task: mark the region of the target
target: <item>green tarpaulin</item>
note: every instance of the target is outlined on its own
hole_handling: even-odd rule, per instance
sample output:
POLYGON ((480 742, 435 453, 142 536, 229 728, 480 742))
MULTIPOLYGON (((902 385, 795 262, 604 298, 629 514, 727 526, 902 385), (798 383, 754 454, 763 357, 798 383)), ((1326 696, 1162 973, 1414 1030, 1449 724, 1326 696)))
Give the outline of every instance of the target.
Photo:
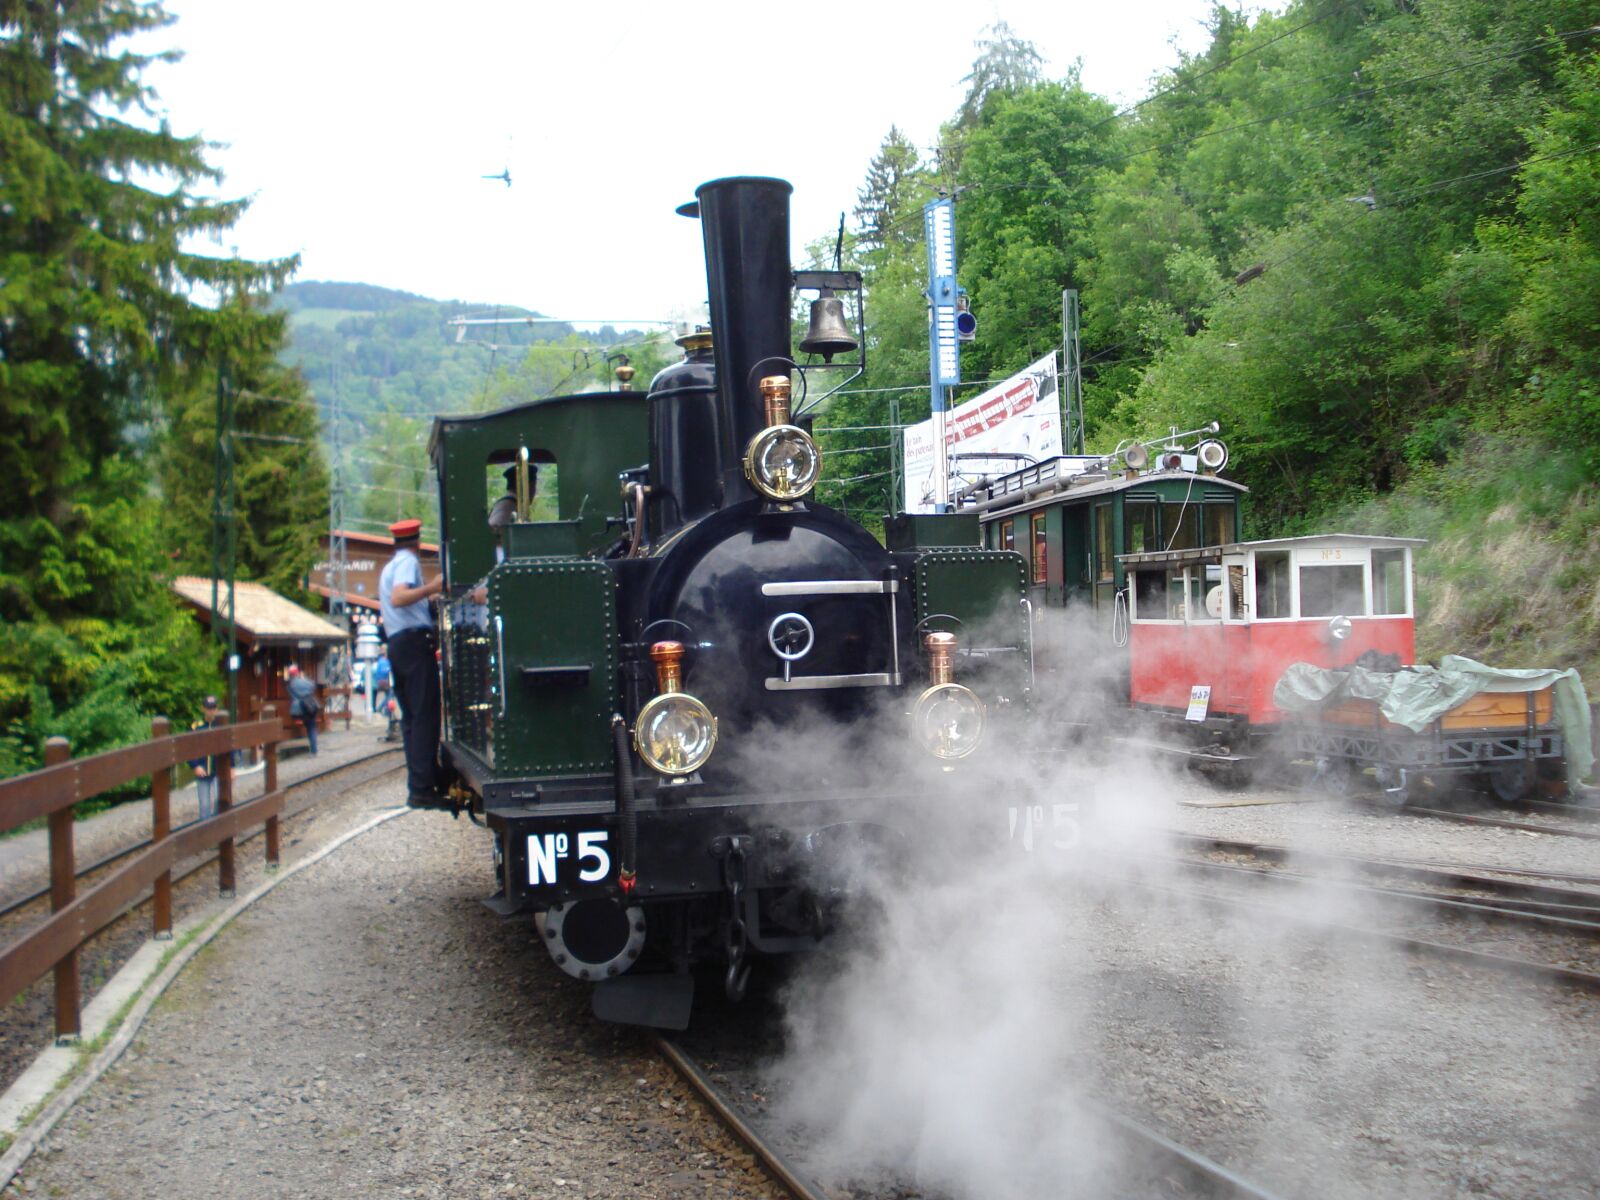
POLYGON ((1449 710, 1480 693, 1528 693, 1552 687, 1555 719, 1563 738, 1569 783, 1574 785, 1588 778, 1595 764, 1591 743, 1591 715, 1584 686, 1575 669, 1496 669, 1462 656, 1446 655, 1437 666, 1411 666, 1389 673, 1356 666, 1328 670, 1303 663, 1292 664, 1275 686, 1272 702, 1285 712, 1304 712, 1347 699, 1373 700, 1386 720, 1419 733, 1449 710))

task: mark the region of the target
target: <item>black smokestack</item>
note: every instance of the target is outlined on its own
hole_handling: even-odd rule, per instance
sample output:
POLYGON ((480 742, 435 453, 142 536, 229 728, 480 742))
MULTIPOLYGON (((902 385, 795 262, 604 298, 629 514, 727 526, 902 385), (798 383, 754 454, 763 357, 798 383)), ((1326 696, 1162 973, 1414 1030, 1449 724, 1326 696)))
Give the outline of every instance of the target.
POLYGON ((785 363, 759 363, 768 358, 790 358, 790 304, 792 277, 789 250, 789 182, 765 178, 729 178, 708 182, 697 189, 706 255, 709 303, 715 354, 725 505, 758 496, 744 477, 742 463, 748 443, 766 424, 757 384, 761 375, 789 373, 785 363))

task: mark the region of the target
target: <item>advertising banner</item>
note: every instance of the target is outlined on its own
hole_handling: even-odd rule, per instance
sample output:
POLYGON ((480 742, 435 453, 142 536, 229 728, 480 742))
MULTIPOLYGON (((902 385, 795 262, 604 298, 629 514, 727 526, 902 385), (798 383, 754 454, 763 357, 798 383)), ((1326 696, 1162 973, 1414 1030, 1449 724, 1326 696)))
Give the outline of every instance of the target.
MULTIPOLYGON (((1019 467, 1063 453, 1056 354, 1052 352, 1015 375, 946 412, 946 440, 950 461, 952 496, 962 479, 1006 473, 1019 467), (991 455, 995 457, 959 458, 954 455, 991 455)), ((934 512, 934 451, 932 418, 903 430, 904 460, 904 511, 914 513, 934 512)))

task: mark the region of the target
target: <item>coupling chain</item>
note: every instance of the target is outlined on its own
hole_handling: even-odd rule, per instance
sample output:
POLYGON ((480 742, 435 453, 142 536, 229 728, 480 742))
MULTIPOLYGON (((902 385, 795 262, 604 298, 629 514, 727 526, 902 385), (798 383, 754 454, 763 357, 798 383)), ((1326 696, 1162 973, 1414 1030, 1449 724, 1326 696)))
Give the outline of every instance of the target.
POLYGON ((723 874, 729 901, 729 915, 727 925, 727 952, 729 964, 725 978, 725 991, 731 1001, 737 1002, 743 998, 750 973, 750 965, 745 962, 748 939, 748 931, 743 912, 743 895, 747 878, 747 859, 742 839, 735 837, 730 839, 728 849, 723 860, 723 874))

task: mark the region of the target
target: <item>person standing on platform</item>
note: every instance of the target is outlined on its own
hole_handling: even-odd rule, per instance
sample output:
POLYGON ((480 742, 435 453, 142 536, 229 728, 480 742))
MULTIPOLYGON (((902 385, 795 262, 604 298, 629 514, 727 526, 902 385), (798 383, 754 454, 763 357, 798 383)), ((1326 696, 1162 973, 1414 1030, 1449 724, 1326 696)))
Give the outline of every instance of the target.
POLYGON ((378 716, 386 715, 388 698, 392 689, 392 667, 387 655, 387 647, 380 646, 378 658, 371 665, 371 710, 373 715, 378 716))
POLYGON ((421 521, 409 518, 390 525, 396 551, 379 578, 379 601, 394 678, 394 689, 401 707, 402 736, 408 776, 408 806, 424 808, 444 806, 439 787, 438 755, 441 699, 436 660, 437 640, 429 598, 443 593, 443 575, 425 582, 419 558, 421 521))
POLYGON ((290 665, 287 674, 287 688, 290 699, 290 716, 301 722, 306 732, 310 755, 317 756, 317 728, 320 705, 317 699, 315 683, 303 675, 298 665, 290 665))
MULTIPOLYGON (((203 820, 217 813, 217 786, 216 759, 213 755, 189 760, 196 782, 197 797, 199 808, 199 819, 203 820)), ((203 718, 190 726, 193 732, 215 727, 219 704, 216 695, 207 695, 203 702, 203 718)))

